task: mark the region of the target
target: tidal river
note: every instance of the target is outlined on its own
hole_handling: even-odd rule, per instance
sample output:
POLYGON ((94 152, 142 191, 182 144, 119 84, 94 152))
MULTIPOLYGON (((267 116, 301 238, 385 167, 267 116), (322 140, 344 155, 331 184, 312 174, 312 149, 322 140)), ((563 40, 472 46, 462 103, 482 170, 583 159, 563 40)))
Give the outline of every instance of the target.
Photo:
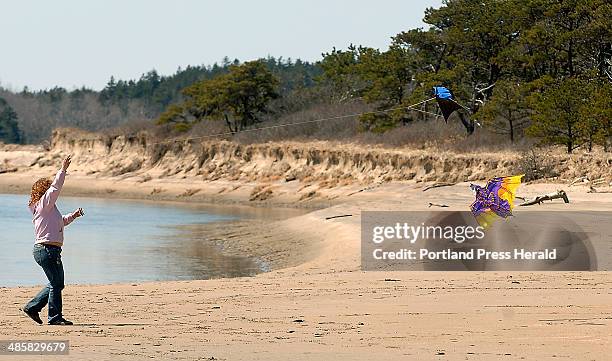
MULTIPOLYGON (((66 227, 62 259, 65 271, 65 284, 98 284, 120 282, 203 279, 218 277, 230 277, 251 275, 265 270, 265 265, 256 260, 238 257, 225 257, 214 245, 199 241, 198 251, 193 253, 176 251, 181 245, 180 226, 234 220, 240 217, 240 212, 233 212, 230 208, 182 206, 175 204, 88 198, 60 197, 58 207, 63 215, 79 207, 85 208, 85 216, 66 227)), ((0 254, 0 287, 39 285, 47 282, 42 270, 34 261, 32 254, 34 239, 31 215, 27 207, 28 195, 0 195, 0 243, 2 247, 0 254)))

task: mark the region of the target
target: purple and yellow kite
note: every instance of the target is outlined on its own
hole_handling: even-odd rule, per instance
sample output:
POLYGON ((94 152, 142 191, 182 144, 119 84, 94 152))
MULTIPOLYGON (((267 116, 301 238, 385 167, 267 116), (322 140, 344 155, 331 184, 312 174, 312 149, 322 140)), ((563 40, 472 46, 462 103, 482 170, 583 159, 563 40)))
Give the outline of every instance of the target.
POLYGON ((471 183, 470 187, 475 193, 476 198, 470 207, 473 214, 479 224, 485 229, 489 227, 493 222, 499 218, 506 218, 512 215, 512 210, 514 206, 515 193, 521 183, 524 174, 520 175, 507 177, 499 177, 489 180, 484 188, 471 183))

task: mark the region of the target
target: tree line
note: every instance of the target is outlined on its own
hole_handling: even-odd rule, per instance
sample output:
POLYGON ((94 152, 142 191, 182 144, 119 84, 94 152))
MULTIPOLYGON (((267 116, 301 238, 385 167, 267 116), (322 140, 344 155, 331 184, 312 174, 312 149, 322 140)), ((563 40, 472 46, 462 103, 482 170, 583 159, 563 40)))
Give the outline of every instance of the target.
MULTIPOLYGON (((488 0, 448 0, 443 7, 426 10, 424 21, 430 28, 409 30, 394 36, 387 51, 352 45, 346 50, 335 49, 325 54, 321 64, 326 78, 334 83, 340 98, 361 98, 381 110, 410 105, 430 97, 432 86, 443 85, 451 88, 457 99, 469 109, 472 116, 493 132, 507 135, 512 142, 525 135, 534 137, 547 144, 563 144, 569 153, 584 144, 590 148, 598 142, 610 150, 612 134, 611 122, 612 100, 612 4, 606 0, 522 0, 510 1, 488 0)), ((398 109, 394 112, 371 114, 362 117, 363 126, 372 131, 384 131, 408 122, 429 118, 425 113, 398 109)), ((434 106, 427 104, 420 110, 431 111, 434 106)))
MULTIPOLYGON (((138 80, 117 80, 113 76, 101 91, 95 91, 86 87, 70 90, 60 87, 37 91, 31 91, 27 87, 18 93, 0 87, 0 113, 6 108, 11 110, 0 116, 0 141, 37 143, 47 139, 53 129, 60 126, 72 126, 96 131, 126 124, 154 120, 170 105, 178 103, 185 98, 181 90, 198 82, 215 78, 227 73, 231 67, 241 63, 236 59, 232 60, 226 57, 220 64, 215 63, 211 66, 188 66, 168 76, 159 75, 155 70, 144 73, 138 80), (4 128, 17 130, 20 137, 5 135, 4 128), (16 121, 19 128, 14 128, 16 121)), ((278 81, 278 93, 284 96, 313 86, 321 71, 317 64, 304 61, 299 59, 267 57, 259 60, 278 81)))

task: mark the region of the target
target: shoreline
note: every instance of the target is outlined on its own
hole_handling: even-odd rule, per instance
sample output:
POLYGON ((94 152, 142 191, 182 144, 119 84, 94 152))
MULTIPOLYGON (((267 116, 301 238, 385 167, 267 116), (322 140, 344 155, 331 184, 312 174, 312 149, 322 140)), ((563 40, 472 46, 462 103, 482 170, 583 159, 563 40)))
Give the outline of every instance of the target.
MULTIPOLYGON (((61 196, 97 199, 110 199, 118 201, 137 202, 168 205, 206 210, 216 214, 223 214, 241 217, 236 220, 218 221, 201 224, 187 224, 172 226, 176 234, 176 240, 191 244, 201 243, 217 248, 224 256, 243 257, 265 265, 257 274, 297 265, 306 261, 305 255, 289 238, 282 242, 271 242, 275 235, 270 228, 284 220, 306 214, 314 209, 311 207, 289 207, 289 204, 251 203, 238 199, 227 201, 221 196, 206 194, 195 197, 178 197, 174 194, 152 197, 144 191, 127 191, 123 188, 110 194, 106 194, 107 181, 99 182, 94 178, 81 176, 72 182, 68 176, 61 196), (84 183, 90 188, 85 190, 84 183)), ((27 196, 26 188, 23 184, 24 175, 16 176, 0 174, 0 194, 15 194, 27 196)), ((110 284, 157 282, 173 282, 177 280, 138 281, 134 280, 112 283, 110 284)), ((107 283, 93 283, 88 286, 104 285, 107 283)))

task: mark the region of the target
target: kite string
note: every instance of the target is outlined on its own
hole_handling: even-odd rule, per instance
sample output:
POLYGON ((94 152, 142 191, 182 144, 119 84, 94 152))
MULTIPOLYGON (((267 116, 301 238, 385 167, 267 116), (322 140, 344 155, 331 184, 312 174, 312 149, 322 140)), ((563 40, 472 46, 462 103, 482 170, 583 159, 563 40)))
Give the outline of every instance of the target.
MULTIPOLYGON (((415 107, 433 100, 437 98, 433 97, 408 106, 397 107, 384 110, 372 111, 352 114, 330 117, 299 122, 291 123, 287 123, 263 127, 241 130, 239 133, 251 132, 278 128, 326 121, 330 121, 361 116, 369 114, 382 114, 397 110, 411 110, 420 112, 438 117, 441 115, 414 108, 415 107)), ((226 132, 222 133, 219 133, 202 136, 168 140, 151 143, 148 144, 153 145, 167 143, 192 141, 193 140, 211 138, 237 134, 235 132, 226 132)))

